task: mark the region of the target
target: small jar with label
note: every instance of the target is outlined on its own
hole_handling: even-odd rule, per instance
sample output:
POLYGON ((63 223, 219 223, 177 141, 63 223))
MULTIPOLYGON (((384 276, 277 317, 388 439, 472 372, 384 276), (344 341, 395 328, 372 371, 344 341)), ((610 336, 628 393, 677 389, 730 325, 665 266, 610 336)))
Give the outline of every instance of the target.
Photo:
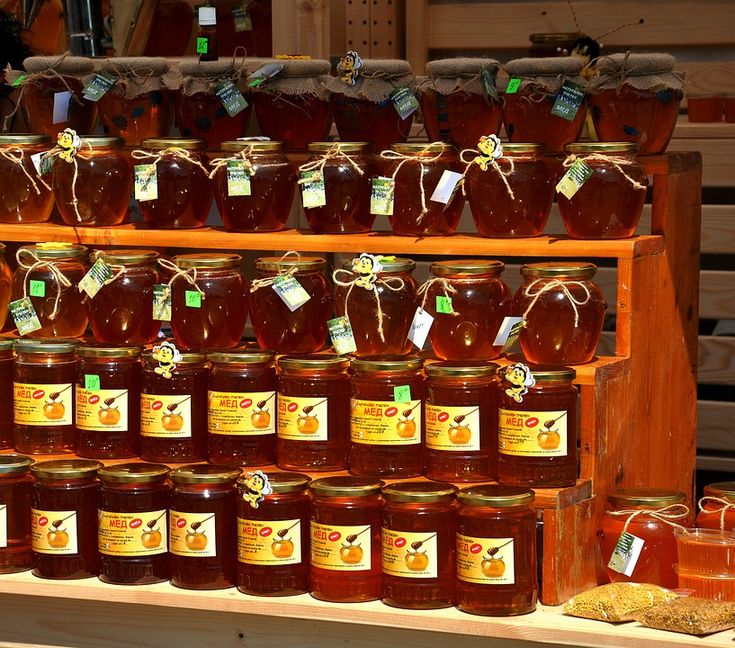
POLYGON ((249 306, 251 323, 259 346, 282 354, 304 354, 313 353, 324 348, 328 331, 327 321, 331 319, 333 312, 332 288, 325 274, 326 260, 320 257, 304 256, 291 257, 285 255, 281 257, 262 257, 256 260, 256 278, 252 283, 249 306))
POLYGON ((564 225, 571 238, 580 239, 604 239, 627 238, 633 236, 642 214, 648 180, 645 172, 636 159, 637 144, 630 142, 585 142, 566 145, 565 150, 568 155, 563 164, 565 168, 583 164, 590 176, 579 186, 573 182, 572 192, 564 191, 559 192, 557 202, 564 225))
POLYGON ((32 479, 30 475, 30 467, 33 463, 32 458, 19 454, 0 455, 0 574, 24 571, 32 568, 31 535, 32 479))
POLYGON ((198 353, 180 353, 169 341, 163 343, 142 354, 143 366, 140 407, 141 458, 147 461, 176 463, 205 460, 207 456, 207 381, 209 372, 206 355, 198 353))
POLYGON ((139 448, 141 367, 140 362, 140 349, 136 347, 80 346, 77 350, 79 361, 75 392, 75 414, 77 433, 76 453, 83 457, 98 459, 118 459, 138 456, 139 448))
POLYGON ((181 349, 202 350, 231 348, 240 344, 248 312, 249 283, 241 270, 242 257, 238 254, 209 252, 174 256, 171 262, 159 260, 160 264, 171 272, 168 283, 171 293, 171 325, 176 343, 181 349))
POLYGON ((378 159, 378 171, 381 177, 391 178, 393 184, 392 193, 393 197, 392 212, 388 217, 394 234, 416 237, 450 235, 454 233, 461 217, 465 201, 458 184, 462 169, 455 150, 451 145, 440 142, 426 144, 416 143, 394 144, 389 151, 383 151, 378 159), (446 172, 451 172, 448 183, 439 186, 446 172))
POLYGON ((442 482, 403 482, 385 486, 382 491, 385 502, 382 535, 383 602, 394 607, 414 609, 431 609, 449 607, 454 604, 456 569, 455 562, 457 511, 455 496, 457 488, 451 484, 442 482))
POLYGON ((347 358, 326 354, 278 358, 280 374, 278 379, 277 458, 279 468, 288 470, 332 471, 341 470, 347 468, 350 382, 348 371, 349 362, 347 358))
POLYGON ((128 154, 123 148, 124 141, 117 137, 85 137, 68 163, 57 156, 53 158, 52 177, 52 186, 56 206, 65 224, 72 226, 107 227, 121 224, 127 218, 134 179, 128 154))
POLYGON ((418 358, 383 357, 369 360, 357 359, 352 362, 352 393, 350 417, 350 471, 356 475, 398 478, 422 475, 424 471, 424 447, 423 402, 425 395, 425 380, 422 373, 423 361, 418 358))
POLYGON ((392 257, 388 258, 366 254, 362 254, 350 262, 346 262, 343 268, 334 272, 333 277, 336 285, 335 306, 337 316, 348 318, 354 339, 355 346, 354 357, 369 357, 389 355, 408 355, 414 346, 408 336, 415 313, 418 285, 412 274, 417 264, 412 259, 392 257))
POLYGON ((591 263, 576 263, 542 262, 522 266, 521 271, 524 281, 514 296, 512 312, 525 320, 519 338, 522 353, 529 362, 539 364, 566 365, 584 364, 593 360, 600 338, 607 308, 607 304, 601 290, 593 280, 597 267, 591 263))
POLYGON ((14 430, 13 402, 14 392, 13 375, 15 358, 13 349, 15 340, 6 338, 0 338, 0 450, 14 448, 14 440, 13 436, 14 430))
POLYGON ((230 232, 270 232, 282 230, 290 217, 297 179, 295 169, 283 152, 283 142, 250 140, 224 141, 221 146, 222 156, 210 161, 213 168, 212 179, 216 204, 226 230, 230 232))
POLYGON ((311 519, 311 593, 315 598, 332 602, 360 602, 380 599, 382 595, 382 563, 381 536, 383 499, 381 495, 382 481, 369 478, 336 476, 318 479, 311 483, 312 502, 311 519))
POLYGON ((240 476, 240 470, 223 466, 207 464, 183 466, 171 472, 170 477, 174 484, 174 489, 169 512, 169 543, 171 574, 171 582, 174 586, 186 589, 205 590, 230 588, 236 584, 237 545, 237 490, 235 483, 240 476))
POLYGON ((30 340, 20 339, 15 342, 16 357, 13 380, 14 444, 17 451, 32 454, 46 454, 73 453, 76 444, 74 385, 76 381, 78 359, 76 353, 77 342, 73 340, 30 340))
POLYGON ((634 582, 655 584, 675 590, 680 584, 674 566, 678 563, 675 533, 676 528, 692 526, 693 516, 686 504, 687 498, 684 492, 674 490, 650 488, 628 488, 615 491, 608 495, 608 503, 598 535, 602 561, 607 568, 607 575, 612 582, 634 582))
POLYGON ((468 156, 474 156, 476 152, 463 153, 463 161, 472 162, 467 169, 464 184, 473 219, 480 235, 485 237, 502 238, 534 237, 542 234, 550 214, 555 192, 556 179, 552 169, 542 156, 543 145, 531 143, 503 143, 501 156, 493 157, 495 142, 490 137, 475 142, 472 146, 480 148, 479 154, 470 160, 468 156))
POLYGON ((208 158, 204 151, 205 143, 199 139, 151 138, 143 141, 142 150, 133 150, 132 155, 135 165, 135 193, 140 210, 147 225, 155 229, 187 229, 203 227, 209 216, 213 199, 213 193, 207 165, 208 158))
POLYGON ((447 361, 428 364, 425 369, 427 377, 427 393, 424 408, 426 436, 426 474, 430 479, 463 482, 489 481, 497 478, 497 365, 485 362, 456 362, 447 361))
POLYGON ((42 154, 51 148, 51 138, 45 135, 23 134, 0 134, 0 195, 4 196, 0 208, 0 223, 36 223, 48 221, 54 204, 52 193, 41 179, 32 158, 42 154))
POLYGON ((12 321, 12 316, 8 308, 11 298, 12 284, 13 276, 5 257, 6 248, 5 244, 0 243, 0 329, 10 329, 10 326, 6 327, 6 321, 12 321))
POLYGON ((726 531, 735 531, 735 482, 729 482, 720 482, 704 485, 703 496, 698 502, 699 512, 696 519, 697 528, 718 529, 726 531))
POLYGON ((68 337, 74 338, 83 336, 87 326, 87 313, 84 302, 86 296, 76 287, 88 270, 86 246, 63 243, 39 243, 21 247, 16 254, 18 265, 13 275, 12 300, 19 300, 27 297, 37 319, 36 323, 29 313, 24 313, 24 324, 18 324, 19 334, 29 337, 50 338, 68 337))
POLYGON ((276 463, 276 416, 277 412, 275 356, 272 352, 243 349, 225 353, 220 352, 208 354, 211 368, 208 384, 208 459, 211 463, 238 466, 256 466, 276 463))
POLYGON ((87 299, 87 311, 92 332, 97 342, 108 344, 143 345, 152 343, 157 337, 161 326, 161 320, 153 318, 154 286, 159 283, 159 274, 156 264, 158 253, 152 250, 124 249, 95 251, 94 256, 104 262, 110 269, 112 277, 104 282, 95 296, 87 299))
POLYGON ((318 233, 341 234, 370 232, 376 216, 371 213, 371 193, 372 181, 376 173, 373 157, 369 154, 370 144, 366 142, 348 142, 316 142, 309 144, 308 150, 312 154, 308 161, 299 167, 303 206, 306 219, 313 232, 318 233))
POLYGON ((502 345, 494 346, 494 341, 505 319, 510 313, 512 294, 500 277, 505 265, 500 261, 480 259, 465 259, 461 260, 433 262, 430 268, 431 276, 418 292, 422 308, 434 318, 428 335, 434 352, 439 359, 460 361, 493 359, 500 355, 502 345))
POLYGON ((65 459, 41 462, 31 465, 31 472, 34 478, 31 517, 31 535, 34 567, 33 574, 39 577, 53 579, 81 579, 99 575, 99 561, 97 527, 100 483, 96 472, 104 466, 101 462, 79 459, 65 459))
POLYGON ((299 473, 267 473, 264 480, 262 473, 256 472, 241 478, 238 482, 241 492, 238 502, 238 548, 237 587, 243 593, 260 596, 292 596, 309 592, 310 548, 310 495, 308 489, 310 479, 307 475, 299 473), (262 486, 267 481, 270 491, 267 495, 263 493, 262 486))
POLYGON ((167 478, 170 470, 167 466, 159 464, 126 463, 101 468, 98 473, 101 483, 98 529, 98 544, 100 556, 100 579, 105 582, 122 585, 140 585, 169 581, 168 530, 167 514, 171 495, 171 486, 167 478))
POLYGON ((577 455, 577 409, 579 394, 573 383, 577 373, 571 368, 528 365, 517 363, 506 366, 499 371, 497 408, 498 462, 498 479, 500 483, 538 488, 559 488, 575 485, 578 476, 577 455))
POLYGON ((457 562, 456 605, 461 611, 484 616, 511 616, 529 613, 535 611, 538 594, 536 536, 536 513, 530 506, 534 499, 533 491, 523 487, 500 485, 481 485, 462 489, 457 496, 460 504, 458 519, 456 564, 457 562))

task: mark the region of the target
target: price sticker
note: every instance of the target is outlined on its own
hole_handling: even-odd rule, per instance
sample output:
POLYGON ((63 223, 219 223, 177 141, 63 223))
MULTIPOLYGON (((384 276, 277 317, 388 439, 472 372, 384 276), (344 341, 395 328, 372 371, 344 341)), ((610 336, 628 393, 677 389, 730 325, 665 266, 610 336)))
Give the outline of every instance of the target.
POLYGON ((44 281, 40 280, 30 280, 29 285, 29 292, 31 296, 41 298, 45 297, 46 293, 46 286, 44 281))
POLYGON ((454 313, 451 297, 441 295, 437 295, 435 304, 437 313, 450 314, 454 313))
POLYGON ((409 402, 412 400, 411 395, 411 390, 409 385, 401 385, 393 387, 394 402, 402 402, 400 403, 409 402))
POLYGON ((196 42, 196 52, 199 54, 208 54, 208 37, 197 37, 196 42))
POLYGON ((88 390, 97 391, 101 389, 100 379, 100 375, 88 374, 84 374, 84 381, 85 389, 88 390))
POLYGON ((511 78, 508 83, 505 92, 507 94, 513 94, 517 93, 521 85, 522 81, 520 78, 511 78))
POLYGON ((201 308, 202 295, 199 291, 195 291, 185 290, 185 303, 186 307, 193 308, 201 308))

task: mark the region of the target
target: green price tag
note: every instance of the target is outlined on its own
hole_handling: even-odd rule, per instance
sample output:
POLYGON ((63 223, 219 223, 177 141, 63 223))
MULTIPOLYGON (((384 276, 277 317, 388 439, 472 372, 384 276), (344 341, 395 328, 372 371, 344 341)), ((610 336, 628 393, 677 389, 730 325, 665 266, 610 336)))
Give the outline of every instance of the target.
POLYGON ((400 87, 391 92, 389 97, 392 101, 397 112, 402 119, 406 119, 419 108, 419 103, 415 95, 411 89, 406 87, 400 87))
POLYGON ((506 89, 505 94, 513 94, 517 93, 521 85, 522 81, 520 78, 511 78, 508 83, 506 89))
POLYGON ((171 292, 170 287, 166 284, 154 284, 154 296, 152 310, 152 316, 154 320, 161 321, 170 321, 172 316, 172 309, 171 292))
POLYGON ((245 167, 244 160, 228 160, 226 169, 227 177, 227 190, 228 196, 251 196, 251 187, 250 176, 245 167))
POLYGON ((199 54, 208 54, 208 38, 204 37, 198 37, 196 41, 196 52, 199 54))
POLYGON ((42 327, 39 320, 30 298, 26 297, 9 303, 8 307, 12 316, 19 334, 22 336, 40 330, 42 327))
POLYGON ((201 308, 202 296, 200 292, 196 291, 191 291, 187 290, 185 293, 185 306, 192 308, 201 308))
POLYGON ((322 207, 326 205, 326 193, 324 181, 322 175, 319 171, 301 171, 299 183, 302 191, 302 204, 305 209, 311 208, 322 207))
POLYGON ((449 314, 453 313, 452 299, 449 297, 440 295, 436 295, 436 309, 437 313, 449 314))
POLYGON ((100 257, 92 266, 82 279, 79 281, 78 288, 86 293, 90 298, 94 298, 99 291, 105 284, 109 280, 113 277, 113 273, 109 266, 100 257))
POLYGON ((401 386, 395 386, 393 391, 394 393, 394 402, 411 402, 411 390, 409 385, 403 385, 401 386))
POLYGON ((385 215, 389 216, 393 215, 394 203, 395 181, 389 177, 372 177, 371 202, 370 213, 374 215, 385 215))
POLYGON ((584 184, 594 173, 593 169, 581 159, 577 159, 569 168, 566 173, 556 185, 556 191, 564 195, 567 199, 571 199, 584 184))
POLYGON ((84 379, 85 389, 88 390, 97 391, 101 389, 100 380, 100 376, 92 374, 84 374, 84 379))
POLYGON ((343 316, 328 320, 327 324, 333 347, 338 355, 343 355, 355 352, 357 349, 352 329, 349 320, 343 316))
POLYGON ((275 278, 272 287, 291 312, 295 311, 308 301, 312 297, 308 293, 293 275, 284 274, 275 278))
POLYGON ((28 75, 20 75, 19 77, 12 82, 11 86, 13 87, 17 87, 21 85, 24 82, 28 75))
POLYGON ((46 294, 46 289, 45 282, 40 280, 30 280, 29 285, 29 291, 31 296, 35 297, 39 297, 43 298, 46 294))

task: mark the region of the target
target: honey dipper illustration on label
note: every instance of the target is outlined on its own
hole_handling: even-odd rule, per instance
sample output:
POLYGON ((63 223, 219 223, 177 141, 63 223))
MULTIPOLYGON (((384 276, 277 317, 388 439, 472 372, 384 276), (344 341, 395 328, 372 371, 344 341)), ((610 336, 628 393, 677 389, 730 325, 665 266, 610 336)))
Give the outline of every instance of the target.
POLYGON ((561 440, 561 436, 558 430, 553 428, 557 422, 566 415, 566 411, 563 414, 552 420, 544 421, 544 429, 541 430, 537 436, 537 441, 540 448, 548 450, 553 450, 559 447, 561 440))
POLYGON ((422 541, 413 541, 407 550, 405 557, 405 563, 407 568, 411 571, 425 571, 429 566, 430 560, 423 545, 437 535, 433 534, 422 541))
POLYGON ((47 541, 49 546, 53 548, 63 548, 67 546, 69 542, 69 535, 65 527, 61 525, 66 521, 77 514, 75 513, 64 518, 52 521, 51 527, 47 533, 47 541))
POLYGON ((296 426, 298 431, 303 434, 313 434, 317 432, 319 428, 319 421, 316 413, 312 413, 316 407, 328 401, 328 399, 325 399, 313 405, 308 405, 302 408, 302 412, 299 414, 296 426))
POLYGON ((417 428, 413 415, 413 410, 421 404, 421 400, 411 408, 403 411, 396 425, 397 435, 401 438, 411 438, 416 434, 417 428))
POLYGON ((498 547, 492 547, 487 550, 483 556, 481 564, 481 569, 484 575, 489 578, 499 578, 504 575, 506 568, 502 555, 499 555, 499 551, 504 547, 514 542, 511 540, 498 547))
POLYGON ((340 550, 340 558, 343 563, 348 564, 358 564, 362 561, 364 553, 359 541, 357 540, 360 535, 371 529, 370 525, 356 534, 351 534, 345 537, 345 539, 340 550))
POLYGON ((65 414, 65 405, 59 398, 63 392, 71 388, 71 385, 69 385, 60 391, 51 393, 43 408, 43 413, 44 417, 50 420, 59 420, 63 418, 65 414))
POLYGON ((469 426, 465 421, 466 418, 480 409, 478 408, 464 414, 455 416, 449 428, 448 433, 449 441, 453 444, 465 444, 469 443, 472 437, 472 432, 469 426))
POLYGON ((205 531, 201 529, 202 525, 216 516, 214 514, 200 521, 192 522, 185 538, 185 541, 187 548, 193 551, 202 551, 206 549, 208 541, 205 531))
POLYGON ((251 424, 256 429, 267 429, 270 425, 271 421, 271 417, 267 403, 270 399, 274 397, 276 393, 274 393, 266 399, 265 399, 258 402, 251 416, 251 424))
POLYGON ((165 510, 158 518, 149 521, 146 525, 146 529, 141 535, 141 544, 147 549, 154 549, 160 546, 162 541, 162 534, 158 527, 158 523, 166 514, 165 510))
POLYGON ((165 412, 162 417, 162 426, 164 430, 172 432, 180 431, 183 427, 184 423, 183 415, 176 411, 179 406, 189 400, 190 396, 187 397, 176 403, 172 403, 168 405, 165 412))
POLYGON ((117 425, 120 421, 121 415, 117 405, 115 404, 116 400, 127 394, 127 392, 122 392, 121 394, 104 400, 97 414, 99 422, 104 425, 112 426, 117 425))
POLYGON ((289 533, 294 528, 300 524, 300 522, 296 522, 293 526, 278 531, 271 545, 271 552, 275 558, 290 558, 294 551, 294 545, 289 533))

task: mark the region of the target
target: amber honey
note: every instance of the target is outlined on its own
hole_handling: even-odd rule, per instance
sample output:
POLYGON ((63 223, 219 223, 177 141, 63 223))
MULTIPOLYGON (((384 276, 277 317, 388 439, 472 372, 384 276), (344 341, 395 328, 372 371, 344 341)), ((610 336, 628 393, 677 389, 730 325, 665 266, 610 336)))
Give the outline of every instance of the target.
POLYGON ((0 138, 0 194, 3 198, 0 208, 0 223, 34 223, 48 221, 53 207, 53 195, 39 178, 31 157, 43 153, 51 148, 51 140, 48 136, 28 134, 2 134, 0 138))
POLYGON ((178 92, 173 98, 176 124, 182 137, 202 139, 206 142, 207 150, 219 149, 223 142, 235 140, 247 133, 253 109, 251 104, 233 116, 229 116, 220 99, 213 93, 199 92, 189 95, 178 92))
POLYGON ((122 138, 128 146, 139 146, 145 139, 166 136, 172 128, 173 116, 170 106, 171 104, 170 93, 164 89, 151 91, 134 98, 126 98, 116 93, 114 89, 105 94, 98 102, 99 120, 105 134, 110 136, 122 138))
POLYGON ((0 573, 9 573, 23 571, 32 568, 31 537, 30 532, 31 526, 32 480, 29 470, 33 460, 29 457, 17 454, 0 455, 0 531, 0 573))
POLYGON ((345 141, 364 141, 372 143, 376 151, 384 150, 399 142, 405 142, 410 133, 413 120, 413 113, 404 119, 398 114, 392 101, 386 99, 377 103, 371 100, 347 96, 341 93, 334 92, 331 97, 331 106, 334 119, 340 138, 345 141))
POLYGON ((674 533, 677 542, 678 570, 679 576, 686 575, 728 576, 735 577, 735 534, 731 532, 717 529, 699 529, 675 528, 674 533))
POLYGON ((311 142, 324 141, 328 136, 332 122, 332 113, 329 101, 310 94, 298 95, 289 95, 278 93, 257 92, 254 96, 255 111, 261 132, 272 140, 284 142, 288 150, 305 151, 311 142))
POLYGON ((703 496, 699 502, 699 512, 696 519, 696 526, 700 528, 735 531, 735 482, 718 482, 703 486, 703 496))
MULTIPOLYGON (((30 132, 44 135, 51 138, 55 141, 58 133, 66 128, 70 128, 82 135, 91 134, 94 130, 97 117, 97 107, 95 103, 83 98, 83 84, 80 79, 62 73, 62 78, 47 77, 34 79, 28 83, 24 83, 21 107, 25 122, 30 132), (68 118, 59 123, 53 123, 55 94, 70 91, 74 94, 68 105, 68 118)), ((93 62, 87 58, 90 64, 88 72, 92 72, 93 62)), ((38 72, 41 70, 29 70, 29 72, 38 72)), ((77 61, 82 60, 78 57, 74 57, 77 61)))
POLYGON ((14 446, 13 433, 14 424, 13 419, 13 396, 14 392, 13 385, 14 354, 13 349, 14 341, 11 339, 0 338, 0 450, 12 448, 14 446))
POLYGON ((13 318, 9 315, 8 305, 11 299, 13 275, 5 258, 5 254, 6 248, 5 244, 0 243, 0 329, 6 328, 6 321, 13 318))

